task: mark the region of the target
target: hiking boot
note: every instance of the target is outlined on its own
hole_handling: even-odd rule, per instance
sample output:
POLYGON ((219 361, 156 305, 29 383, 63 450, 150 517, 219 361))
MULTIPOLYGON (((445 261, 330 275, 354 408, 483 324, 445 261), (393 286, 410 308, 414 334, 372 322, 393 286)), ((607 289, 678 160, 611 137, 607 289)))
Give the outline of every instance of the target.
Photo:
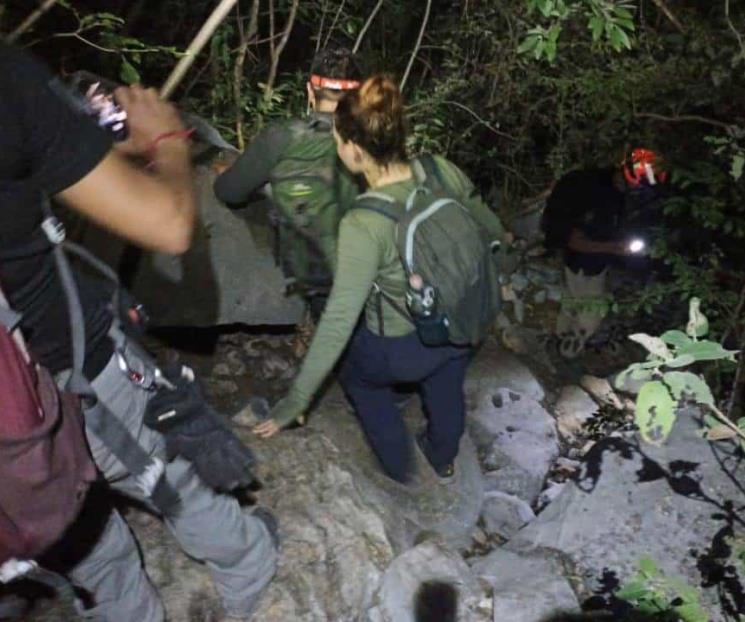
POLYGON ((416 445, 420 451, 427 460, 439 479, 441 483, 447 484, 452 482, 455 477, 455 468, 452 462, 440 467, 435 466, 430 459, 428 454, 429 442, 426 436, 426 432, 423 431, 416 435, 416 445))

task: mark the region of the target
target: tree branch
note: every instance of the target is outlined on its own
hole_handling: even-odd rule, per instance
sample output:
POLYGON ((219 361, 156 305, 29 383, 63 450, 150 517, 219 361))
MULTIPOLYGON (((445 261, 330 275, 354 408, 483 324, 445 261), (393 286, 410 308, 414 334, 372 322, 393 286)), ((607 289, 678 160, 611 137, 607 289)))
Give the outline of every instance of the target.
POLYGON ((328 44, 329 40, 332 34, 338 20, 345 5, 346 0, 342 0, 335 14, 334 18, 330 27, 323 45, 324 49, 328 44))
POLYGON ((665 4, 664 0, 651 0, 655 5, 667 18, 676 28, 680 33, 684 33, 685 30, 682 24, 672 12, 669 7, 665 4))
POLYGON ((384 0, 379 0, 368 17, 363 27, 358 35, 357 39, 352 50, 353 54, 357 52, 366 33, 376 16, 383 4, 384 0))
POLYGON ((187 49, 184 55, 169 76, 161 89, 160 94, 161 98, 166 99, 170 96, 181 81, 194 61, 196 57, 232 8, 236 4, 237 0, 221 0, 204 24, 187 49))
POLYGON ((265 102, 269 100, 276 78, 279 60, 283 50, 286 45, 293 27, 298 10, 299 0, 293 0, 287 20, 280 40, 275 47, 272 40, 272 49, 270 70, 264 92, 264 96, 265 102))
POLYGON ((322 9, 322 14, 320 22, 318 31, 316 37, 315 53, 317 54, 320 50, 321 40, 323 32, 327 10, 327 0, 323 0, 322 9))
POLYGON ((233 89, 235 106, 236 124, 236 132, 239 150, 243 151, 245 147, 245 143, 243 135, 243 110, 242 93, 243 71, 249 45, 256 34, 258 29, 259 0, 252 0, 249 23, 247 30, 243 30, 242 23, 239 17, 240 44, 233 70, 233 89))
POLYGON ((431 9, 432 0, 427 0, 425 12, 422 22, 418 37, 399 87, 400 91, 403 91, 415 59, 421 45, 428 21, 431 9))
POLYGON ((739 31, 735 27, 730 17, 729 6, 729 0, 725 0, 725 18, 729 27, 736 37, 737 38, 741 53, 744 59, 745 57, 745 43, 743 42, 743 38, 739 31))
POLYGON ((732 125, 730 124, 698 115, 690 115, 668 116, 655 113, 641 112, 637 112, 633 115, 638 118, 648 118, 661 121, 677 123, 678 122, 698 122, 722 128, 728 128, 732 125))
POLYGON ((56 4, 58 0, 45 0, 42 4, 22 21, 20 25, 15 28, 6 38, 6 43, 13 43, 37 21, 50 9, 56 4))

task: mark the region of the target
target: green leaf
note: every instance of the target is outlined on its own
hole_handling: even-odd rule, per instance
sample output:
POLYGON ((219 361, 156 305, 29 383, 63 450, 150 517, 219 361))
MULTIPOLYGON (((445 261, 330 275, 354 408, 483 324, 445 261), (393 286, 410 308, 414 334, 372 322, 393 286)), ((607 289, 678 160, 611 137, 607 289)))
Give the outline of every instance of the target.
POLYGON ((739 180, 743 173, 743 170, 745 166, 745 155, 737 154, 732 159, 730 174, 735 181, 739 180))
POLYGON ((119 75, 122 82, 126 84, 132 84, 139 83, 141 80, 140 76, 138 72, 134 66, 128 62, 126 58, 122 57, 122 63, 120 67, 119 75))
POLYGON ((719 343, 707 340, 705 341, 693 342, 678 349, 678 355, 681 356, 687 355, 691 356, 697 361, 714 360, 725 359, 735 361, 735 356, 738 351, 724 349, 719 343))
POLYGON ((702 609, 698 603, 690 603, 674 607, 673 610, 682 622, 709 622, 709 616, 702 609))
POLYGON ((713 396, 709 387, 705 381, 697 375, 690 372, 666 372, 663 377, 663 380, 667 385, 676 399, 680 399, 686 395, 688 395, 698 403, 710 406, 714 406, 715 404, 713 396))
POLYGON ((665 360, 669 360, 673 358, 672 354, 665 343, 660 338, 651 336, 644 333, 637 333, 635 334, 629 335, 629 339, 643 346, 651 354, 665 360))
POLYGON ((686 333, 692 337, 703 337, 708 333, 709 325, 708 320, 704 314, 700 311, 700 300, 694 296, 689 303, 689 321, 686 328, 686 333))
POLYGON ((684 355, 676 356, 673 360, 665 361, 664 363, 666 367, 675 368, 684 367, 691 364, 695 362, 696 359, 691 354, 686 354, 684 355))
POLYGON ((691 338, 686 335, 682 330, 668 330, 660 336, 660 339, 667 344, 672 346, 679 347, 686 345, 692 342, 691 338))
POLYGON ((666 385, 659 381, 654 381, 644 384, 637 396, 635 421, 639 428, 642 438, 649 443, 658 445, 664 442, 669 435, 676 420, 675 404, 666 385))
POLYGON ((644 597, 649 591, 649 590, 645 583, 641 581, 633 581, 621 587, 614 595, 615 597, 632 603, 644 597))
POLYGON ((516 51, 521 54, 530 52, 535 48, 537 44, 540 39, 540 37, 536 35, 531 35, 526 38, 520 45, 516 51))
POLYGON ((640 572, 649 577, 655 576, 659 574, 659 570, 657 565, 650 557, 646 557, 646 556, 639 559, 638 565, 640 572))
POLYGON ((601 18, 597 16, 593 16, 589 21, 588 25, 592 33, 592 40, 596 42, 602 37, 604 24, 601 18))

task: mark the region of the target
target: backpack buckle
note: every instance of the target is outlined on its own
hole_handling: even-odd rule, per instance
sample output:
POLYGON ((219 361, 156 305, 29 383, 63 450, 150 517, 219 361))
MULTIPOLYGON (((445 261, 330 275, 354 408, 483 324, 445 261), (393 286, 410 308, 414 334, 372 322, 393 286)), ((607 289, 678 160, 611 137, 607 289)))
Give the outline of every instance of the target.
POLYGON ((66 231, 63 223, 54 216, 49 216, 42 221, 41 228, 50 242, 55 245, 58 245, 65 241, 66 231))

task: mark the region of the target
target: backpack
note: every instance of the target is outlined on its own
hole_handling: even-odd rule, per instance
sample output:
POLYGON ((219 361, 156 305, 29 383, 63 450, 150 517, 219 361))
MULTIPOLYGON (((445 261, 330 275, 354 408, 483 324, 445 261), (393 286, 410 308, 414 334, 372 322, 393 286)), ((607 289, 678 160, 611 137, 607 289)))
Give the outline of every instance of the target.
POLYGON ((84 436, 82 415, 79 400, 70 393, 60 393, 48 371, 30 359, 19 331, 14 329, 21 317, 11 311, 0 291, 0 483, 0 565, 13 558, 30 559, 40 555, 59 539, 80 511, 89 486, 96 478, 96 471, 84 436))
POLYGON ((375 292, 398 312, 414 322, 423 343, 433 346, 448 344, 461 345, 475 345, 486 336, 500 308, 501 292, 498 267, 492 241, 487 231, 449 191, 441 180, 436 164, 431 156, 424 155, 412 164, 418 185, 409 195, 405 204, 401 204, 391 197, 380 192, 368 192, 358 197, 354 207, 378 212, 395 222, 395 240, 407 279, 407 308, 406 312, 376 284, 375 292), (413 274, 422 277, 424 287, 413 292, 410 279, 413 274))
POLYGON ((293 281, 294 288, 308 295, 316 293, 328 294, 332 283, 339 223, 345 211, 358 194, 357 184, 338 159, 329 121, 322 117, 315 117, 308 121, 294 121, 289 126, 292 138, 280 161, 273 171, 270 180, 272 199, 278 218, 278 255, 284 274, 293 281))

